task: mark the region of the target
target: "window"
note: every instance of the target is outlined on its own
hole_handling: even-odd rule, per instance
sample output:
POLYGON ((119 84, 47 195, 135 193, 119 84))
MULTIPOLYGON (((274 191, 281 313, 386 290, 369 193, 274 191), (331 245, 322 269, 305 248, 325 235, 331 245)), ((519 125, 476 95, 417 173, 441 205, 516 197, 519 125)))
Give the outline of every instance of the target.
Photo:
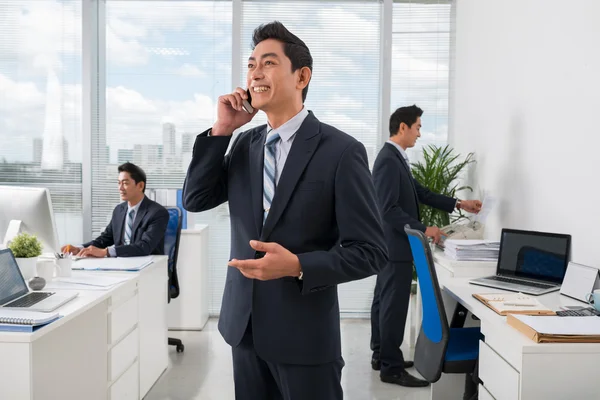
POLYGON ((216 116, 216 101, 218 96, 231 90, 231 3, 222 1, 108 1, 105 8, 106 20, 106 132, 99 132, 92 142, 94 153, 102 155, 96 165, 92 181, 93 189, 92 227, 94 236, 101 232, 109 222, 114 208, 120 201, 117 186, 117 166, 126 161, 134 162, 145 170, 148 179, 147 188, 182 188, 196 135, 212 125, 216 116))
POLYGON ((16 185, 48 188, 51 193, 60 242, 78 242, 82 236, 82 184, 81 151, 82 142, 81 111, 82 106, 81 95, 82 57, 81 38, 82 13, 80 0, 52 0, 42 1, 0 0, 0 143, 0 185, 16 185))
POLYGON ((391 112, 399 107, 415 104, 424 110, 422 121, 421 137, 414 148, 407 151, 412 162, 417 161, 422 148, 428 144, 445 145, 447 141, 448 125, 448 114, 450 39, 451 2, 447 0, 427 1, 408 0, 394 4, 393 9, 392 42, 392 79, 391 112))

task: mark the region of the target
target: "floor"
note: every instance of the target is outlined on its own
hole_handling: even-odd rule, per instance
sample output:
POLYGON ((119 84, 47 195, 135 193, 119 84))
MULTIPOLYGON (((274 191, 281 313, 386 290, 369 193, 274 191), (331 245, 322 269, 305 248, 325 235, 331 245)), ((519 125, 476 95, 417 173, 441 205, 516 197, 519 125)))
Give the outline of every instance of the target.
MULTIPOLYGON (((169 332, 169 337, 179 337, 184 341, 185 353, 176 353, 174 347, 169 348, 170 366, 145 398, 147 400, 234 400, 231 358, 231 348, 224 342, 217 329, 217 320, 211 319, 203 331, 195 332, 169 332)), ((371 353, 369 348, 370 328, 369 321, 365 319, 349 319, 342 319, 342 337, 343 355, 346 365, 343 370, 342 382, 344 390, 344 398, 348 400, 422 400, 429 399, 429 388, 406 388, 395 385, 383 383, 379 380, 378 372, 372 370, 370 366, 371 353)), ((418 376, 414 368, 408 371, 418 376)), ((409 354, 412 360, 412 355, 405 350, 405 354, 409 354)))

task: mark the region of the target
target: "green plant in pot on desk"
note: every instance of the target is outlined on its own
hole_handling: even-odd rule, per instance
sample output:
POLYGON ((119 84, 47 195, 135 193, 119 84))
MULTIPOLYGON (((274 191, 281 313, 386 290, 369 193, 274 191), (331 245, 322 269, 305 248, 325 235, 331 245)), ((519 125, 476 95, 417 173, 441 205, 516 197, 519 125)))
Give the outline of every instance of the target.
POLYGON ((35 277, 37 274, 36 266, 38 258, 42 253, 42 245, 36 236, 25 233, 21 233, 12 240, 8 246, 11 250, 16 259, 18 265, 25 280, 35 277))
MULTIPOLYGON (((467 190, 472 192, 472 188, 468 186, 459 186, 459 180, 460 176, 468 165, 475 162, 473 153, 469 153, 463 160, 459 160, 461 154, 455 154, 453 149, 447 145, 443 147, 433 145, 429 145, 423 148, 423 162, 412 163, 412 172, 414 177, 419 183, 432 191, 449 197, 456 198, 458 192, 467 190)), ((457 215, 449 214, 443 210, 439 210, 423 204, 419 204, 421 218, 421 222, 426 226, 437 226, 441 228, 461 218, 466 218, 460 210, 457 215)), ((413 283, 411 289, 412 294, 416 293, 417 279, 416 272, 413 266, 413 283)))

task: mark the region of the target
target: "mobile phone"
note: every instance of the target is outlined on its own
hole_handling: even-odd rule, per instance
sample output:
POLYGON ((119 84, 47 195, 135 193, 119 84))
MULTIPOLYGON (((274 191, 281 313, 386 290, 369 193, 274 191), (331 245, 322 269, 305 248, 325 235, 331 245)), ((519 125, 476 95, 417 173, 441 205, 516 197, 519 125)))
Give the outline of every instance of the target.
POLYGON ((247 113, 252 114, 254 111, 254 109, 251 104, 251 96, 250 91, 248 88, 246 92, 247 93, 248 99, 243 99, 243 103, 242 107, 247 113))

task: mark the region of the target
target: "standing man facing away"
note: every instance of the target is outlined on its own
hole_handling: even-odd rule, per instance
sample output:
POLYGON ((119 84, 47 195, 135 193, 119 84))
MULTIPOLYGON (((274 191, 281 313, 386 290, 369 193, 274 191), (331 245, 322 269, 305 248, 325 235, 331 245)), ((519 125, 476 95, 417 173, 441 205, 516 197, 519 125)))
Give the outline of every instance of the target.
POLYGON ((116 206, 109 224, 99 237, 79 247, 68 245, 63 246, 61 250, 64 253, 71 253, 83 257, 124 257, 145 256, 153 254, 158 255, 164 254, 164 239, 169 219, 169 213, 163 206, 151 200, 144 195, 146 184, 146 174, 140 167, 128 162, 118 166, 119 177, 118 182, 120 196, 123 202, 116 206))
POLYGON ((341 352, 339 306, 336 285, 374 275, 387 260, 387 251, 365 148, 360 142, 333 127, 321 122, 303 106, 312 72, 312 57, 305 43, 291 33, 279 21, 257 27, 253 35, 253 52, 248 61, 247 82, 255 111, 250 115, 242 109, 243 100, 249 98, 242 87, 219 98, 216 122, 212 128, 198 136, 184 186, 184 208, 194 212, 207 210, 228 201, 231 221, 231 253, 218 329, 232 349, 236 399, 334 400, 343 398, 340 379, 344 363, 341 352), (225 155, 234 131, 251 120, 259 109, 265 112, 269 123, 241 133, 234 140, 229 154, 225 155))
POLYGON ((371 312, 371 326, 372 330, 371 347, 373 354, 371 363, 373 369, 380 370, 380 381, 411 387, 427 386, 428 382, 417 378, 409 374, 405 369, 413 366, 413 362, 405 361, 400 346, 402 344, 409 303, 412 278, 413 260, 411 249, 403 227, 408 224, 411 228, 421 230, 437 244, 441 238, 442 232, 437 226, 427 227, 420 222, 419 203, 450 212, 456 208, 471 212, 479 212, 482 203, 477 200, 461 200, 437 194, 424 187, 412 176, 406 150, 413 147, 420 136, 422 110, 414 105, 409 107, 398 108, 391 116, 389 125, 390 137, 378 155, 373 168, 373 177, 383 221, 385 236, 389 253, 389 262, 380 272, 377 278, 371 312))

